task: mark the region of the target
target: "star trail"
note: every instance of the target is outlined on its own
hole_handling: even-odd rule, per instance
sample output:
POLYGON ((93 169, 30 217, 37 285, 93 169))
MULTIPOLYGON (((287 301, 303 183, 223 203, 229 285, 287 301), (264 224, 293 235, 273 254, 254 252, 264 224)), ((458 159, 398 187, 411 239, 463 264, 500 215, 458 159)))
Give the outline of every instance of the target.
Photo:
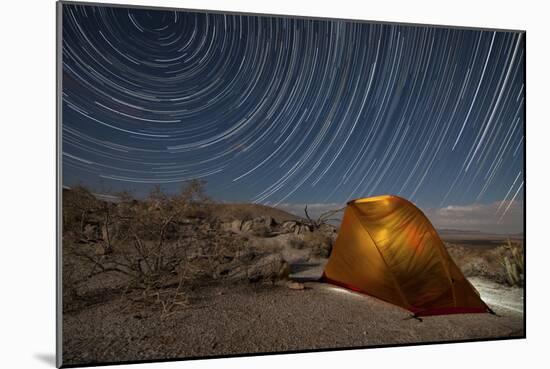
POLYGON ((294 18, 64 4, 63 9, 63 87, 62 136, 64 185, 84 184, 96 189, 103 187, 115 191, 129 189, 145 194, 156 183, 174 192, 187 180, 199 178, 206 180, 208 194, 221 201, 245 201, 275 205, 283 203, 341 203, 354 198, 388 193, 403 196, 424 207, 500 202, 494 217, 504 219, 512 204, 523 201, 524 109, 524 33, 518 32, 294 18))

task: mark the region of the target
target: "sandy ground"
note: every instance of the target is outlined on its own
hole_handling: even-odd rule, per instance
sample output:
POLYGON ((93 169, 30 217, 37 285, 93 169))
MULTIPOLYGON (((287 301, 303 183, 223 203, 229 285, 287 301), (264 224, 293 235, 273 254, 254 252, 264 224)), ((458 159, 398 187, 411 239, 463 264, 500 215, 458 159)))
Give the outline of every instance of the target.
POLYGON ((157 305, 128 305, 128 301, 118 296, 64 316, 64 365, 84 363, 191 357, 320 349, 486 338, 523 336, 523 289, 509 288, 481 279, 472 279, 483 298, 499 316, 488 314, 466 314, 426 317, 421 321, 409 318, 411 314, 405 310, 374 298, 324 283, 304 282, 305 290, 292 290, 282 285, 246 284, 203 287, 185 291, 189 299, 187 305, 179 306, 172 315, 162 318, 157 305))
POLYGON ((476 287, 485 302, 494 310, 499 312, 499 314, 508 315, 518 315, 523 316, 524 308, 524 300, 523 289, 504 286, 482 278, 470 278, 471 283, 476 287))

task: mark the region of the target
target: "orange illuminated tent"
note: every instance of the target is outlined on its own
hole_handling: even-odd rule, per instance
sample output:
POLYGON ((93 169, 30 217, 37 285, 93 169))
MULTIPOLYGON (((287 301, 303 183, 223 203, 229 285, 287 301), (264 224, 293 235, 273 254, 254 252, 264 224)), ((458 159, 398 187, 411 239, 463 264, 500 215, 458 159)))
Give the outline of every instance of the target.
POLYGON ((355 200, 348 203, 344 213, 338 236, 323 274, 323 279, 328 282, 370 295, 410 310, 417 316, 459 313, 492 312, 482 300, 476 290, 465 277, 449 255, 435 229, 425 215, 412 203, 397 196, 386 195, 355 200))

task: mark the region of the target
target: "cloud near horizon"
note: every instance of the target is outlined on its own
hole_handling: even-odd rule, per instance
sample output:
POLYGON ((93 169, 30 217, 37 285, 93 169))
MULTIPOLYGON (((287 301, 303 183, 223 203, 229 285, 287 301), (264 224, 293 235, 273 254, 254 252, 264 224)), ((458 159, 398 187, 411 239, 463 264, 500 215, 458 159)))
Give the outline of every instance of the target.
POLYGON ((481 204, 477 203, 465 205, 450 205, 442 208, 426 209, 425 213, 437 229, 452 229, 471 230, 494 233, 507 233, 509 234, 520 233, 524 231, 523 220, 523 203, 516 201, 512 202, 508 201, 499 201, 487 204, 481 204))
MULTIPOLYGON (((524 232, 523 219, 523 203, 518 201, 497 201, 492 203, 486 204, 476 203, 464 205, 451 205, 441 208, 434 208, 422 209, 434 226, 438 229, 452 229, 474 231, 478 231, 486 233, 497 233, 512 234, 524 232)), ((308 208, 308 212, 312 218, 317 217, 324 212, 331 210, 338 209, 346 205, 345 204, 333 203, 316 203, 312 204, 307 204, 308 208)), ((298 216, 304 216, 304 209, 306 204, 300 203, 283 203, 276 206, 278 208, 298 216)), ((332 218, 341 218, 343 211, 336 215, 332 218)))

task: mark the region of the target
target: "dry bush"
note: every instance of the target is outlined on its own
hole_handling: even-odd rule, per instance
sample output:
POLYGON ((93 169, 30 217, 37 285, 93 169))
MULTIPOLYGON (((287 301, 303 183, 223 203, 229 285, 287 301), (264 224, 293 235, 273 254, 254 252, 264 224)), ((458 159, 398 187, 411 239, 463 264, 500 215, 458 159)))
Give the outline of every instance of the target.
POLYGON ((512 286, 523 286, 524 280, 524 250, 523 245, 516 243, 512 243, 509 239, 507 243, 504 247, 500 261, 502 266, 504 269, 507 283, 512 286))
MULTIPOLYGON (((198 213, 205 214, 205 204, 209 201, 204 194, 204 181, 191 181, 186 184, 178 194, 169 197, 158 185, 152 190, 146 200, 138 202, 132 201, 123 203, 118 214, 119 232, 124 243, 131 245, 134 249, 126 253, 126 263, 118 266, 124 269, 123 273, 130 271, 140 282, 149 285, 155 285, 163 276, 175 273, 181 261, 176 248, 167 246, 167 241, 180 241, 181 236, 179 229, 186 219, 197 217, 198 213)), ((176 244, 181 246, 182 242, 176 244)))
POLYGON ((112 231, 113 221, 113 213, 117 204, 100 200, 93 193, 83 186, 79 186, 63 193, 63 233, 64 237, 71 238, 80 243, 87 244, 97 244, 98 248, 101 248, 102 253, 111 253, 113 249, 113 240, 115 236, 112 231))
POLYGON ((336 214, 344 210, 345 207, 337 209, 329 210, 321 214, 315 219, 311 218, 309 214, 307 208, 306 204, 304 211, 307 220, 303 223, 307 226, 313 231, 317 230, 323 227, 328 224, 332 221, 339 221, 339 219, 333 218, 336 214))
POLYGON ((484 248, 477 248, 466 245, 454 244, 446 243, 447 250, 457 265, 466 277, 483 277, 497 283, 522 286, 524 264, 523 257, 523 248, 521 243, 508 242, 508 243, 496 247, 484 248))
POLYGON ((88 278, 98 274, 109 273, 121 274, 131 281, 132 286, 139 286, 143 288, 160 288, 164 281, 178 275, 183 256, 182 245, 187 243, 178 241, 184 236, 179 230, 188 218, 207 213, 205 205, 209 200, 204 194, 204 181, 191 181, 184 186, 179 194, 171 196, 163 192, 160 187, 155 187, 146 199, 137 201, 128 193, 119 194, 117 203, 111 203, 97 199, 90 191, 82 187, 71 190, 64 194, 63 204, 64 222, 64 250, 66 254, 82 259, 89 267, 88 278), (99 250, 97 244, 102 246, 99 250))
POLYGON ((110 202, 101 200, 84 188, 66 191, 63 201, 64 221, 63 261, 64 265, 63 282, 64 302, 72 310, 122 294, 133 308, 139 305, 158 308, 162 318, 171 315, 177 306, 188 304, 184 290, 198 283, 210 283, 216 280, 248 281, 278 278, 284 274, 278 269, 282 264, 280 258, 271 260, 266 250, 252 250, 247 239, 222 228, 221 221, 212 215, 215 206, 204 194, 204 182, 193 181, 186 184, 178 194, 168 195, 159 187, 155 187, 145 199, 136 199, 129 193, 120 193, 110 202))

